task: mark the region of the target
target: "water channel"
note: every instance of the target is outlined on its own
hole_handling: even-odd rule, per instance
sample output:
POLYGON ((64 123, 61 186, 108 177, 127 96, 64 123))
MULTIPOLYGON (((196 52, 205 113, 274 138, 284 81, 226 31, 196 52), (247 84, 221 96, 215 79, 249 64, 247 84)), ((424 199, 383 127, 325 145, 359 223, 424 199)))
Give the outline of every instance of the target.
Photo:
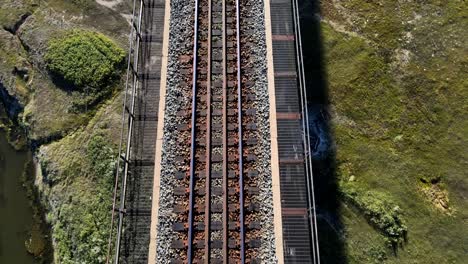
POLYGON ((35 258, 27 252, 25 243, 29 238, 34 219, 33 209, 25 187, 23 185, 23 174, 25 167, 31 160, 31 153, 27 151, 17 151, 9 145, 6 139, 5 133, 0 132, 0 263, 12 263, 31 264, 36 263, 35 258))

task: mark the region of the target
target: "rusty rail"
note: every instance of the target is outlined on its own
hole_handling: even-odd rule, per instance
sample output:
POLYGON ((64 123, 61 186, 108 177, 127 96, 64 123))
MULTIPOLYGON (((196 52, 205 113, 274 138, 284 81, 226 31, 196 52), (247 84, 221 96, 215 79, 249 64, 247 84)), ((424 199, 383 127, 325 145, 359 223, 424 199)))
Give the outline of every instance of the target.
POLYGON ((240 213, 239 220, 240 218, 240 253, 241 263, 244 264, 245 262, 245 238, 244 207, 244 186, 243 163, 243 146, 242 113, 242 90, 241 67, 241 62, 240 21, 240 5, 239 0, 236 0, 236 20, 237 52, 237 82, 238 104, 238 126, 239 148, 239 191, 240 213))
POLYGON ((199 23, 198 19, 199 13, 199 0, 195 0, 194 34, 193 57, 192 95, 192 109, 191 113, 192 117, 191 122, 191 139, 190 162, 190 169, 189 198, 188 235, 188 242, 187 257, 189 264, 193 258, 192 256, 193 250, 193 241, 194 227, 193 223, 194 219, 194 211, 195 189, 195 156, 196 134, 196 117, 197 95, 197 80, 198 76, 197 74, 198 52, 198 37, 199 23))

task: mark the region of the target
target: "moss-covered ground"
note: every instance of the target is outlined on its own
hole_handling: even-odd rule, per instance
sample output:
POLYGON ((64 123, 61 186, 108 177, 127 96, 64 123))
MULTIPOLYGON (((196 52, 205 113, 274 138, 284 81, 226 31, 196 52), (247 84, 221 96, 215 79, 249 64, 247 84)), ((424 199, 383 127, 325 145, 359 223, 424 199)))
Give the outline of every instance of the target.
MULTIPOLYGON (((320 27, 331 115, 331 126, 336 147, 335 175, 339 193, 344 198, 354 195, 356 201, 341 199, 339 212, 344 229, 336 232, 343 245, 343 257, 336 258, 324 248, 323 263, 467 263, 468 237, 468 203, 466 198, 468 194, 468 146, 466 138, 468 134, 468 88, 467 76, 468 49, 466 45, 468 33, 468 5, 466 1, 394 1, 334 0, 321 2, 321 23, 320 27), (366 209, 361 200, 366 198, 368 190, 383 196, 379 199, 398 207, 407 229, 407 236, 404 242, 396 248, 388 246, 388 237, 366 214, 366 209), (350 184, 359 189, 350 191, 350 184)), ((323 246, 327 245, 329 237, 324 236, 323 246)))

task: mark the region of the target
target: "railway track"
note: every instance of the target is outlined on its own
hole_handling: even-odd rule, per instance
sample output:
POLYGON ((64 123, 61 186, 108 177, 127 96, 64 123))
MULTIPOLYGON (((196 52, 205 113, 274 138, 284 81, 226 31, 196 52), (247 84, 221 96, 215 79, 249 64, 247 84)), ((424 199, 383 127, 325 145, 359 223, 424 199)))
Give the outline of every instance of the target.
POLYGON ((255 93, 251 90, 253 86, 249 81, 249 68, 253 67, 249 62, 249 36, 240 30, 242 23, 248 23, 242 19, 242 8, 248 8, 248 1, 232 0, 196 0, 195 4, 193 30, 193 53, 183 55, 179 58, 184 75, 184 83, 180 92, 180 101, 185 107, 176 114, 180 122, 177 128, 179 145, 175 159, 177 171, 175 175, 178 185, 174 190, 174 206, 173 211, 177 216, 172 228, 178 238, 172 241, 172 263, 258 263, 258 251, 261 241, 259 232, 260 226, 257 215, 260 207, 258 201, 259 189, 255 181, 257 160, 254 148, 257 142, 256 125, 255 93))

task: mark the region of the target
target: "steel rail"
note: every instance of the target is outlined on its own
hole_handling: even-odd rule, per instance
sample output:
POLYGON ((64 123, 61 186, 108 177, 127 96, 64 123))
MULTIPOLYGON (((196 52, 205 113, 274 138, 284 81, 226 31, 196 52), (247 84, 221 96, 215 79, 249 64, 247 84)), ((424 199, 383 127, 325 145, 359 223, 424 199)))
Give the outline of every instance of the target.
POLYGON ((109 264, 113 238, 114 223, 115 219, 116 204, 117 194, 119 183, 118 179, 120 175, 120 163, 122 152, 122 148, 124 135, 125 125, 125 120, 126 104, 129 87, 129 81, 131 62, 131 57, 133 53, 133 46, 134 40, 133 36, 135 30, 133 26, 136 10, 136 0, 134 0, 133 3, 132 19, 131 22, 132 23, 129 38, 129 50, 128 54, 127 63, 126 79, 124 89, 124 96, 122 106, 123 104, 122 110, 121 127, 119 145, 119 150, 117 158, 116 167, 116 172, 114 182, 113 200, 111 222, 109 232, 108 247, 106 259, 106 263, 109 264))
POLYGON ((212 129, 211 124, 211 71, 212 73, 211 64, 212 55, 211 53, 212 29, 211 31, 212 15, 212 0, 208 0, 208 41, 207 50, 208 48, 207 57, 207 83, 206 81, 207 89, 206 102, 207 106, 206 115, 207 113, 206 123, 207 121, 206 148, 206 164, 205 197, 205 241, 205 256, 204 263, 209 264, 210 260, 210 227, 211 223, 210 216, 211 194, 211 133, 212 129))
POLYGON ((300 20, 300 14, 297 0, 293 0, 293 14, 295 34, 296 39, 297 65, 299 73, 299 80, 301 103, 302 119, 304 148, 304 152, 306 163, 307 198, 310 209, 307 210, 308 214, 312 242, 313 264, 320 264, 319 246, 316 215, 316 204, 315 199, 312 161, 310 143, 310 139, 309 122, 306 84, 302 48, 302 44, 300 20))
POLYGON ((223 170, 223 250, 222 248, 223 256, 223 264, 229 264, 228 243, 228 219, 229 215, 228 210, 228 142, 228 138, 227 109, 228 105, 227 86, 227 34, 226 11, 226 0, 223 0, 222 5, 222 16, 223 38, 223 105, 223 170))
POLYGON ((196 128, 196 121, 197 91, 197 87, 198 47, 198 31, 199 23, 198 25, 199 7, 199 0, 195 0, 194 27, 194 35, 193 58, 193 62, 192 93, 192 105, 191 136, 190 166, 189 198, 188 235, 187 263, 191 263, 193 258, 192 259, 193 247, 193 235, 194 231, 193 224, 194 218, 195 182, 195 166, 196 128))
POLYGON ((237 82, 238 104, 238 120, 239 154, 239 191, 240 213, 239 217, 240 221, 240 252, 241 264, 245 264, 245 239, 244 206, 244 186, 243 163, 243 140, 242 117, 242 98, 241 69, 240 30, 240 5, 239 0, 236 0, 236 18, 237 56, 237 82))
POLYGON ((119 263, 120 249, 121 237, 122 233, 124 213, 125 207, 125 200, 127 184, 128 173, 130 160, 131 150, 131 141, 133 130, 134 118, 134 114, 136 102, 136 95, 138 87, 139 50, 140 46, 141 34, 141 23, 144 4, 143 0, 140 0, 140 6, 138 22, 136 37, 137 37, 135 51, 133 69, 133 77, 132 98, 131 107, 129 115, 130 116, 129 120, 127 140, 127 145, 125 159, 126 159, 124 167, 123 183, 120 200, 119 215, 118 229, 115 253, 115 258, 114 262, 115 264, 119 263))

